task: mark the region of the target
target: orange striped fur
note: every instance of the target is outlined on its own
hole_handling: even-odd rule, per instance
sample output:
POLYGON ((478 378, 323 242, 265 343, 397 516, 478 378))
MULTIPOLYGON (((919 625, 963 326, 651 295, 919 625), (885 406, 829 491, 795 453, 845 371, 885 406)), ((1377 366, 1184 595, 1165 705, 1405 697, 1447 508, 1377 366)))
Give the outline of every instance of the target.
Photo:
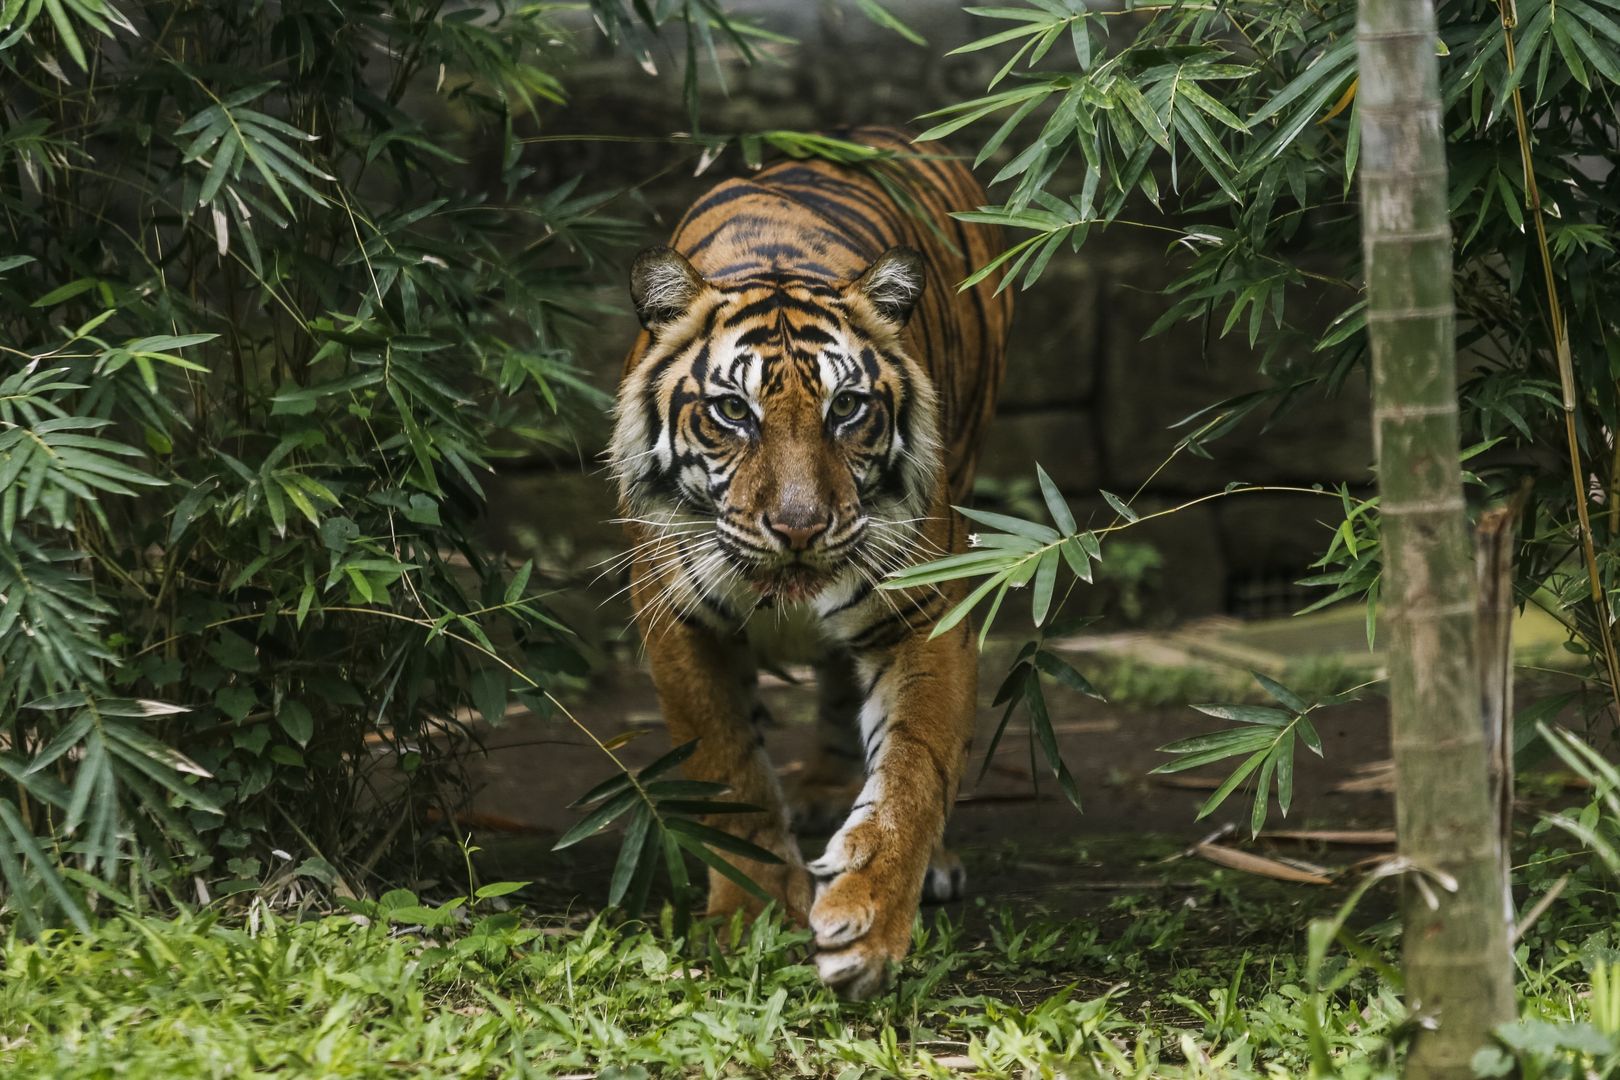
MULTIPOLYGON (((624 366, 610 454, 632 543, 632 597, 672 739, 701 739, 688 775, 725 784, 760 813, 717 816, 710 822, 777 854, 780 864, 732 860, 816 935, 822 979, 854 998, 876 993, 905 950, 920 896, 960 890, 960 871, 937 852, 965 761, 975 704, 977 658, 966 622, 932 640, 929 632, 964 593, 958 583, 900 592, 875 588, 892 571, 966 546, 966 528, 950 506, 965 500, 1002 375, 1011 301, 988 281, 962 293, 954 286, 999 250, 996 230, 955 222, 949 212, 978 207, 985 197, 967 169, 936 144, 913 145, 900 132, 861 128, 845 138, 902 153, 889 166, 911 206, 900 205, 866 168, 795 160, 716 186, 690 209, 667 246, 644 251, 632 270, 632 296, 645 326, 624 366), (805 866, 791 831, 789 811, 757 733, 754 664, 742 628, 757 611, 791 604, 809 607, 827 644, 820 670, 822 755, 807 771, 810 793, 859 788, 822 857, 805 866)), ((753 907, 753 900, 725 876, 710 874, 710 913, 753 907)))

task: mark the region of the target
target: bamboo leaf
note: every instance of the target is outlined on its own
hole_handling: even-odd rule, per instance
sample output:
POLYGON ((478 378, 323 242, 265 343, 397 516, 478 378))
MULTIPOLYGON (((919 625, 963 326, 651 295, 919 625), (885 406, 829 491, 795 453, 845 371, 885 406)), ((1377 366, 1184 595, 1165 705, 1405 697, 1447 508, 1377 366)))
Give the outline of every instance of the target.
MULTIPOLYGON (((1042 626, 1050 609, 1056 578, 1056 572, 1060 557, 1057 548, 1048 548, 1040 558, 1034 574, 1032 594, 1032 613, 1035 626, 1042 626)), ((987 622, 994 619, 993 612, 987 622)))
POLYGON ((26 826, 11 801, 0 799, 0 822, 6 826, 11 835, 11 841, 17 851, 32 864, 39 879, 63 913, 79 932, 87 935, 92 932, 88 918, 77 898, 71 893, 57 871, 55 862, 46 855, 33 834, 26 826))
POLYGON ((668 834, 680 847, 692 854, 718 873, 727 878, 754 897, 765 903, 771 903, 774 899, 742 871, 706 846, 704 841, 672 827, 668 834))
POLYGON ((44 926, 39 916, 37 902, 34 898, 31 884, 24 871, 16 849, 4 833, 0 833, 0 878, 6 882, 11 896, 10 907, 15 910, 30 934, 37 938, 44 932, 44 926))
POLYGON ((1180 755, 1177 760, 1165 763, 1150 771, 1154 774, 1173 774, 1210 764, 1245 753, 1251 753, 1272 746, 1273 736, 1262 731, 1250 731, 1217 733, 1230 738, 1215 740, 1212 735, 1185 740, 1159 749, 1164 752, 1180 755), (1196 746, 1199 739, 1212 740, 1200 750, 1196 746))
POLYGON ((738 802, 699 799, 671 798, 659 801, 658 806, 660 812, 676 814, 697 815, 748 813, 762 812, 763 808, 755 805, 738 802))
POLYGON ((1285 819, 1292 804, 1293 784, 1294 749, 1295 733, 1291 730, 1284 733, 1275 752, 1278 806, 1285 819))
POLYGON ((1308 712, 1311 707, 1301 697, 1273 679, 1257 671, 1251 671, 1251 674, 1266 692, 1278 701, 1296 713, 1301 714, 1308 712))
POLYGON ((1049 512, 1058 530, 1065 536, 1072 536, 1077 530, 1077 525, 1069 508, 1056 485, 1044 468, 1037 464, 1036 468, 1038 480, 1049 512))
POLYGON ((920 34, 890 12, 877 0, 856 0, 858 8, 874 23, 897 34, 914 45, 925 46, 928 42, 920 34))
POLYGON ((1279 761, 1278 755, 1274 752, 1265 756, 1257 782, 1251 810, 1251 836, 1258 836, 1264 827, 1269 803, 1269 790, 1271 775, 1279 761))
POLYGON ((1093 581, 1090 560, 1076 537, 1069 537, 1064 540, 1058 549, 1074 574, 1079 579, 1089 584, 1093 581))
POLYGON ((655 799, 666 798, 701 798, 725 794, 732 789, 726 784, 700 781, 678 780, 666 780, 648 783, 644 785, 646 793, 655 799))
POLYGON ((1140 515, 1117 496, 1107 491, 1100 491, 1101 496, 1116 513, 1127 522, 1135 522, 1139 520, 1140 515))
POLYGON ((1270 753, 1269 748, 1254 752, 1241 763, 1221 784, 1200 807, 1195 820, 1202 820, 1220 806, 1238 785, 1260 766, 1270 753))
POLYGON ((1082 809, 1078 790, 1062 758, 1040 684, 1039 679, 1028 679, 1025 684, 1025 704, 1029 712, 1031 728, 1063 793, 1077 812, 1082 809))
POLYGON ((1237 705, 1229 704, 1193 704, 1192 708, 1207 715, 1222 719, 1226 719, 1248 724, 1255 724, 1283 728, 1294 718, 1294 714, 1268 706, 1237 705))
POLYGON ((644 783, 664 774, 688 760, 697 751, 699 740, 694 738, 675 747, 651 763, 641 769, 637 774, 637 779, 644 783))
POLYGON ((958 512, 972 521, 1003 532, 1045 543, 1052 543, 1061 539, 1060 534, 1048 526, 1003 514, 961 507, 952 507, 958 512))
POLYGON ((610 798, 567 831, 552 847, 553 851, 562 850, 594 835, 641 801, 640 792, 628 790, 610 798))
POLYGON ((1106 700, 1081 673, 1066 661, 1055 654, 1043 649, 1034 653, 1034 660, 1037 667, 1053 677, 1070 689, 1099 700, 1106 700))
POLYGON ((933 628, 930 634, 930 639, 936 638, 948 632, 964 619, 989 591, 1008 580, 1010 573, 1005 571, 988 579, 976 588, 966 597, 950 609, 933 628))
POLYGON ((644 803, 638 807, 627 828, 612 875, 607 900, 608 906, 619 906, 627 893, 636 869, 640 862, 653 817, 652 808, 644 803))
POLYGON ((666 819, 665 827, 683 841, 683 846, 692 847, 684 842, 730 852, 757 862, 774 865, 783 862, 778 856, 740 837, 686 818, 676 818, 666 819))

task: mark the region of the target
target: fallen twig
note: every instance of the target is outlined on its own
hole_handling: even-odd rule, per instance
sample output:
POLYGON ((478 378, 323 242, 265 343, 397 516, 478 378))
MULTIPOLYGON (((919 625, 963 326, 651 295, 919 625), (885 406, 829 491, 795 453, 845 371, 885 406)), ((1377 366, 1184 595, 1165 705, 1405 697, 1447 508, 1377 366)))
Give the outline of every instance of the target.
POLYGON ((1326 868, 1314 867, 1308 869, 1237 849, 1205 842, 1193 848, 1194 854, 1211 862, 1244 872, 1289 882, 1316 885, 1330 885, 1331 881, 1326 868))
POLYGON ((1274 840, 1286 840, 1362 846, 1382 846, 1396 843, 1397 835, 1393 829, 1319 829, 1281 829, 1263 831, 1259 839, 1274 840))

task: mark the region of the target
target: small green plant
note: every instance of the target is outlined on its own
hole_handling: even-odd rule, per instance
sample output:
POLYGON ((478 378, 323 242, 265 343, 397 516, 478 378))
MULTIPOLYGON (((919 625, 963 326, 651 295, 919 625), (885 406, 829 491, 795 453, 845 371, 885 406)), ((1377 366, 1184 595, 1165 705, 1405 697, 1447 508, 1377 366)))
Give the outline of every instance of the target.
MULTIPOLYGON (((1066 636, 1095 619, 1055 619, 1078 584, 1093 582, 1095 569, 1105 564, 1104 541, 1143 522, 1185 508, 1178 506, 1143 517, 1124 499, 1105 490, 1100 494, 1116 515, 1109 525, 1082 529, 1049 474, 1037 464, 1036 477, 1051 524, 960 506, 957 512, 983 528, 969 537, 970 550, 924 562, 889 575, 882 587, 900 589, 958 579, 983 578, 935 625, 934 635, 946 632, 983 604, 978 639, 981 649, 1009 593, 1029 587, 1031 618, 1040 635, 1020 649, 992 704, 1006 707, 986 752, 986 769, 1015 711, 1021 704, 1028 713, 1032 756, 1037 743, 1065 795, 1078 808, 1080 799, 1059 750, 1044 697, 1043 674, 1079 693, 1101 698, 1090 679, 1044 645, 1047 638, 1066 636)), ((1250 755, 1206 804, 1199 816, 1209 813, 1257 768, 1262 778, 1253 818, 1256 833, 1264 820, 1267 787, 1275 774, 1284 814, 1291 799, 1293 750, 1297 737, 1319 755, 1322 747, 1306 714, 1328 701, 1310 704, 1274 680, 1256 673, 1255 680, 1292 712, 1261 706, 1196 705, 1199 710, 1248 725, 1243 730, 1200 737, 1163 748, 1184 758, 1158 771, 1197 767, 1241 753, 1250 755)), ((1235 483, 1211 498, 1263 490, 1291 490, 1319 496, 1334 494, 1320 489, 1259 488, 1235 483)))
POLYGON ((1309 716, 1315 710, 1343 699, 1309 702, 1289 688, 1257 671, 1251 673, 1255 681, 1283 707, 1243 704, 1198 704, 1191 707, 1204 714, 1236 723, 1238 728, 1182 739, 1160 748, 1161 752, 1175 755, 1177 759, 1154 768, 1156 774, 1174 773, 1241 756, 1243 760, 1201 806, 1196 817, 1201 820, 1220 806, 1242 783, 1258 770, 1250 819, 1251 834, 1258 835, 1265 824, 1273 778, 1279 811, 1286 817, 1292 803, 1294 759, 1297 742, 1321 757, 1323 744, 1309 716))
POLYGON ((1549 727, 1545 722, 1537 722, 1537 730, 1559 759, 1591 787, 1591 799, 1576 814, 1557 813, 1546 816, 1545 824, 1558 828, 1571 835, 1590 851, 1615 878, 1620 879, 1620 771, 1585 741, 1566 729, 1549 727))
POLYGON ((1614 1075, 1620 1071, 1620 967, 1615 958, 1614 942, 1620 914, 1614 902, 1614 881, 1620 874, 1620 771, 1577 734, 1537 719, 1534 730, 1556 758, 1591 788, 1589 799, 1577 809, 1544 814, 1531 835, 1561 831, 1581 844, 1576 850, 1538 848, 1522 874, 1532 887, 1521 922, 1516 958, 1524 975, 1522 1018, 1497 1030, 1497 1045, 1482 1049, 1473 1062, 1478 1076, 1520 1076, 1534 1080, 1614 1075), (1584 968, 1589 980, 1583 985, 1571 973, 1584 968))
POLYGON ((553 850, 563 850, 602 831, 622 817, 629 816, 609 886, 606 904, 621 907, 633 917, 644 911, 655 871, 661 861, 670 882, 676 933, 685 937, 696 893, 688 874, 685 857, 688 853, 766 903, 771 899, 765 891, 717 852, 727 851, 767 865, 782 862, 777 856, 749 842, 696 820, 700 816, 758 811, 759 807, 718 798, 729 790, 724 784, 665 778, 697 750, 697 739, 676 747, 634 773, 623 769, 576 799, 570 806, 588 812, 554 844, 553 850))

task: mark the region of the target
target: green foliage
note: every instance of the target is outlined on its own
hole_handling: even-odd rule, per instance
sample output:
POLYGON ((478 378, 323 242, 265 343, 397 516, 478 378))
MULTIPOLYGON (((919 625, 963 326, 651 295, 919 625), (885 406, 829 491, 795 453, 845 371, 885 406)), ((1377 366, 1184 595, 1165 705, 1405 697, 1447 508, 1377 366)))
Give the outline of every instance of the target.
MULTIPOLYGON (((638 225, 605 212, 616 192, 589 192, 575 179, 538 191, 523 129, 567 100, 557 71, 574 38, 551 5, 446 6, 436 0, 198 6, 160 0, 126 15, 101 0, 0 1, 0 347, 12 360, 0 378, 0 886, 36 930, 55 912, 81 925, 97 900, 179 888, 199 894, 321 885, 363 890, 382 857, 408 844, 429 810, 453 810, 476 719, 499 720, 511 698, 547 714, 556 680, 582 670, 566 631, 544 606, 532 566, 506 567, 481 548, 474 527, 492 465, 539 442, 567 446, 569 412, 604 405, 571 368, 572 344, 602 310, 593 290, 608 250, 640 237, 638 225)), ((709 0, 592 0, 595 29, 653 69, 676 28, 694 136, 708 160, 735 145, 750 164, 768 150, 873 164, 886 156, 834 138, 782 130, 724 137, 699 133, 699 60, 720 74, 722 49, 754 61, 759 45, 788 43, 709 0)), ((654 836, 713 860, 695 822, 673 814, 669 833, 649 802, 654 836)), ((922 40, 879 2, 861 3, 861 14, 913 42, 922 40)))
MULTIPOLYGON (((1031 586, 1031 619, 1043 634, 1023 647, 993 701, 993 706, 1006 706, 984 757, 986 771, 1015 711, 1023 705, 1030 725, 1032 758, 1037 743, 1062 791, 1077 809, 1081 806, 1078 792, 1060 753, 1043 693, 1043 674, 1078 692, 1098 696, 1088 680, 1068 662, 1042 646, 1046 635, 1064 636, 1094 620, 1085 619, 1048 623, 1048 615, 1060 608, 1076 581, 1092 581, 1092 565, 1101 559, 1100 530, 1081 530, 1056 486, 1043 468, 1037 466, 1037 476, 1052 526, 999 513, 962 507, 955 510, 985 530, 970 535, 969 551, 921 563, 889 575, 882 588, 899 589, 931 585, 941 581, 977 577, 984 578, 938 621, 931 634, 936 637, 962 622, 982 601, 990 600, 977 636, 981 649, 1008 592, 1031 586), (1060 565, 1066 566, 1072 578, 1062 596, 1056 593, 1060 565)), ((1121 511, 1136 520, 1133 510, 1114 501, 1121 511)))
POLYGON ((629 814, 609 888, 607 905, 621 907, 631 915, 640 915, 645 908, 651 884, 661 860, 671 886, 676 931, 684 935, 700 891, 689 878, 686 859, 688 853, 768 904, 772 897, 719 853, 725 851, 767 864, 781 863, 780 858, 744 839, 703 823, 698 817, 758 811, 758 807, 719 798, 730 789, 724 784, 663 778, 697 750, 697 739, 680 745, 633 774, 624 769, 576 799, 570 806, 589 811, 553 845, 553 850, 562 850, 594 835, 629 814))
MULTIPOLYGON (((1164 233, 1175 273, 1157 330, 1192 322, 1211 335, 1241 334, 1257 351, 1267 388, 1212 404, 1176 424, 1189 430, 1175 450, 1201 456, 1248 417, 1282 414, 1312 393, 1335 393, 1365 364, 1358 213, 1352 191, 1357 160, 1354 4, 1252 3, 1101 8, 1075 0, 1025 0, 1021 5, 971 9, 996 29, 955 51, 1007 53, 983 96, 935 110, 927 138, 985 124, 978 162, 1000 155, 1001 204, 957 216, 1009 228, 1016 242, 962 285, 999 273, 1002 287, 1032 287, 1061 246, 1076 251, 1110 228, 1164 233)), ((1610 72, 1620 72, 1620 2, 1593 0, 1566 7, 1539 0, 1517 5, 1516 66, 1507 64, 1501 8, 1490 0, 1452 0, 1438 4, 1452 209, 1457 228, 1458 349, 1469 369, 1460 391, 1471 486, 1486 501, 1523 491, 1517 586, 1522 601, 1543 604, 1568 626, 1575 651, 1601 658, 1613 605, 1595 612, 1579 554, 1579 510, 1591 489, 1604 504, 1592 516, 1604 597, 1612 597, 1620 548, 1620 464, 1605 433, 1620 429, 1620 400, 1615 397, 1615 250, 1606 232, 1614 207, 1603 180, 1620 159, 1612 138, 1610 72), (1584 462, 1575 484, 1564 451, 1557 340, 1548 315, 1547 285, 1562 293, 1574 366, 1576 438, 1584 462), (1525 164, 1537 177, 1547 217, 1549 274, 1527 224, 1525 164), (1511 95, 1516 86, 1526 98, 1524 128, 1535 136, 1526 164, 1511 95)), ((969 553, 914 568, 896 582, 984 577, 946 623, 983 604, 981 641, 1008 590, 1030 585, 1037 626, 1068 596, 1055 582, 1061 565, 1088 582, 1103 538, 1137 520, 1127 501, 1101 492, 1118 516, 1109 527, 1079 531, 1043 473, 1040 478, 1054 527, 1000 515, 969 553)), ((1307 583, 1328 590, 1309 610, 1354 598, 1366 601, 1368 642, 1373 640, 1381 567, 1377 499, 1359 499, 1340 487, 1342 520, 1307 583)), ((1207 813, 1250 775, 1259 777, 1252 823, 1261 824, 1271 777, 1286 808, 1292 747, 1307 710, 1302 707, 1268 733, 1255 725, 1174 745, 1172 769, 1243 753, 1238 769, 1203 809, 1207 813)))
POLYGON ((1294 758, 1296 741, 1321 757, 1323 744, 1309 716, 1325 702, 1308 702, 1293 690, 1258 672, 1251 672, 1256 682, 1284 708, 1265 705, 1229 704, 1194 704, 1197 711, 1236 723, 1239 727, 1180 740, 1160 748, 1162 752, 1176 755, 1176 759, 1154 768, 1155 773, 1175 773, 1240 756, 1244 759, 1201 806, 1196 817, 1201 820, 1217 808, 1252 774, 1256 774, 1250 824, 1252 835, 1258 836, 1266 821, 1271 785, 1274 778, 1279 811, 1286 817, 1292 803, 1294 758))
POLYGON ((694 134, 702 129, 699 105, 700 59, 707 62, 716 77, 724 81, 724 71, 717 46, 720 41, 736 51, 747 64, 757 60, 755 42, 792 43, 790 39, 741 20, 726 11, 718 0, 660 0, 652 4, 642 0, 590 0, 590 9, 597 26, 610 42, 630 50, 647 73, 658 74, 658 55, 662 50, 661 34, 672 24, 680 27, 684 51, 683 98, 694 134))
MULTIPOLYGON (((455 886, 458 896, 430 898, 401 889, 346 904, 347 914, 293 921, 256 900, 243 919, 215 912, 163 919, 128 912, 94 924, 92 935, 60 930, 0 940, 0 1014, 13 1019, 0 1046, 0 1069, 21 1076, 187 1078, 268 1072, 345 1077, 527 1075, 705 1076, 740 1070, 748 1075, 874 1077, 1079 1075, 1155 1080, 1398 1076, 1404 1018, 1390 935, 1366 931, 1370 889, 1402 868, 1372 874, 1311 928, 1301 956, 1292 956, 1305 889, 1241 876, 1188 859, 1167 867, 1158 855, 1180 845, 1165 838, 1133 836, 1119 846, 1130 864, 1163 878, 1164 886, 1119 892, 1077 916, 1045 917, 993 906, 919 922, 895 992, 860 1006, 839 1002, 802 961, 809 936, 773 920, 695 923, 683 933, 667 906, 655 924, 538 916, 507 908, 520 883, 455 886)), ((1547 1076, 1578 1076, 1610 1059, 1619 1016, 1612 917, 1582 946, 1520 945, 1527 1013, 1481 1064, 1518 1058, 1547 1076)), ((1098 847, 1069 845, 1069 858, 1116 858, 1098 847)))
POLYGON ((187 895, 321 883, 365 888, 365 875, 434 808, 451 808, 474 717, 499 718, 512 696, 544 712, 544 689, 579 664, 565 631, 546 610, 530 566, 508 567, 482 549, 473 530, 492 463, 537 442, 565 442, 569 409, 600 406, 570 367, 570 343, 596 311, 586 275, 632 230, 572 182, 536 193, 516 126, 564 92, 552 72, 564 37, 542 4, 447 9, 432 0, 257 5, 150 3, 123 14, 99 0, 12 0, 0 9, 0 403, 0 875, 13 907, 37 928, 52 910, 81 923, 94 900, 185 887, 187 895))
MULTIPOLYGON (((1152 1080, 1247 1080, 1302 1073, 1308 1055, 1296 1015, 1304 994, 1291 963, 1249 964, 1235 981, 1236 951, 1210 948, 1186 930, 1187 908, 1168 909, 1150 896, 1120 897, 1101 917, 1125 923, 1117 938, 1098 935, 1098 919, 1024 920, 993 910, 973 934, 942 916, 919 929, 897 993, 858 1007, 838 1002, 801 960, 809 935, 772 921, 697 924, 687 940, 663 926, 562 923, 491 910, 498 898, 445 914, 403 890, 352 906, 352 913, 298 923, 256 904, 245 928, 208 915, 165 920, 130 914, 99 925, 95 937, 53 931, 40 940, 0 942, 0 1011, 13 1018, 0 1057, 7 1074, 77 1079, 116 1073, 140 1080, 246 1075, 257 1072, 344 1077, 598 1074, 617 1077, 746 1075, 870 1077, 1089 1075, 1152 1080), (1176 988, 1177 1011, 1140 1016, 1124 985, 1100 983, 1095 971, 1166 980, 1176 988), (1058 989, 1031 997, 1024 989, 1032 977, 1058 989), (1179 958, 1160 971, 1143 966, 1144 957, 1179 958)), ((1382 1067, 1400 1007, 1385 991, 1354 978, 1325 1004, 1324 1042, 1349 1077, 1393 1075, 1382 1067)), ((1216 890, 1202 885, 1193 894, 1227 925, 1265 916, 1265 908, 1223 909, 1216 890)))
MULTIPOLYGON (((1053 526, 999 513, 956 506, 957 512, 984 529, 969 537, 970 550, 912 566, 891 574, 883 586, 893 590, 932 585, 941 581, 980 577, 985 579, 938 621, 931 634, 936 637, 956 626, 983 601, 990 600, 978 637, 981 648, 1008 592, 1031 585, 1033 623, 1039 628, 1065 597, 1056 594, 1060 566, 1066 565, 1073 578, 1090 583, 1093 563, 1101 560, 1100 534, 1115 531, 1118 525, 1102 530, 1080 530, 1068 506, 1044 469, 1037 465, 1038 480, 1053 526)), ((1114 496, 1103 494, 1123 517, 1134 523, 1138 516, 1114 496)))
POLYGON ((1531 1080, 1615 1075, 1620 1069, 1620 918, 1613 881, 1620 872, 1620 772, 1582 738, 1566 730, 1537 723, 1537 733, 1566 767, 1591 788, 1586 803, 1545 814, 1532 832, 1533 837, 1558 830, 1576 839, 1580 849, 1540 848, 1527 860, 1523 876, 1529 887, 1515 957, 1522 974, 1524 1009, 1520 1019, 1497 1030, 1498 1045, 1482 1049, 1473 1061, 1478 1076, 1521 1076, 1531 1080))
POLYGON ((1574 815, 1563 813, 1550 815, 1545 822, 1571 835, 1598 858, 1611 875, 1620 878, 1620 771, 1583 740, 1565 729, 1553 729, 1542 723, 1537 725, 1539 733, 1561 761, 1591 787, 1591 800, 1574 815))
MULTIPOLYGON (((756 45, 794 45, 793 39, 770 30, 727 9, 719 0, 589 0, 589 9, 598 28, 610 42, 630 50, 646 73, 659 74, 659 57, 666 47, 663 38, 672 26, 680 26, 679 41, 683 50, 682 96, 694 137, 703 131, 700 105, 701 67, 706 64, 721 87, 725 88, 725 69, 720 46, 727 46, 743 64, 753 64, 770 56, 756 45)), ((863 17, 916 45, 926 45, 925 39, 877 0, 854 0, 854 7, 863 17)))
MULTIPOLYGON (((1096 620, 1052 619, 1080 583, 1090 584, 1104 565, 1104 541, 1147 520, 1183 509, 1175 507, 1144 517, 1116 494, 1100 492, 1115 515, 1110 525, 1082 529, 1048 473, 1037 464, 1037 480, 1051 525, 999 513, 957 507, 958 512, 987 530, 970 534, 969 551, 925 562, 890 575, 882 587, 897 589, 977 576, 984 579, 941 618, 933 633, 941 634, 984 604, 978 638, 981 649, 1009 591, 1030 587, 1032 620, 1041 633, 1018 653, 992 704, 1006 707, 983 759, 987 770, 1015 709, 1025 707, 1032 735, 1031 754, 1038 743, 1050 769, 1069 801, 1079 809, 1079 796, 1058 749, 1042 687, 1043 673, 1074 691, 1101 698, 1092 681, 1043 645, 1047 636, 1062 637, 1096 620)), ((1229 794, 1258 770, 1251 829, 1258 834, 1264 822, 1270 782, 1276 780, 1279 805, 1285 816, 1291 801, 1293 757, 1297 739, 1320 756, 1322 747, 1307 714, 1336 698, 1310 703, 1266 675, 1252 673, 1262 688, 1289 710, 1257 705, 1194 705, 1202 712, 1245 725, 1236 730, 1195 737, 1161 748, 1181 757, 1155 771, 1174 772, 1242 755, 1244 760, 1198 812, 1200 819, 1217 808, 1229 794)), ((1220 494, 1235 495, 1257 489, 1235 483, 1220 494)), ((1295 489, 1318 495, 1331 494, 1317 489, 1295 489)))
MULTIPOLYGON (((1200 456, 1247 417, 1281 414, 1312 393, 1336 393, 1365 363, 1357 212, 1352 190, 1358 157, 1353 2, 1095 6, 1079 0, 1022 0, 1018 4, 970 9, 994 28, 957 52, 995 51, 1007 58, 983 95, 930 113, 934 137, 981 124, 980 162, 1000 154, 1000 204, 961 217, 1007 226, 1016 242, 983 273, 1002 272, 1004 286, 1032 287, 1059 247, 1078 250, 1110 229, 1145 229, 1164 234, 1175 273, 1157 329, 1193 322, 1208 335, 1241 335, 1258 350, 1267 388, 1219 402, 1190 418, 1182 449, 1200 456)), ((1612 138, 1612 81, 1620 69, 1620 2, 1529 0, 1516 4, 1516 66, 1508 70, 1500 6, 1492 0, 1442 0, 1437 7, 1456 254, 1457 344, 1468 367, 1460 389, 1464 424, 1484 499, 1529 489, 1520 525, 1519 593, 1564 619, 1582 651, 1595 654, 1613 604, 1596 613, 1578 557, 1577 511, 1591 481, 1603 504, 1592 513, 1604 596, 1612 598, 1620 549, 1620 464, 1605 433, 1620 430, 1620 401, 1615 391, 1617 253, 1608 231, 1615 210, 1607 178, 1620 156, 1612 138), (1573 365, 1575 431, 1583 464, 1574 482, 1565 450, 1557 355, 1545 290, 1549 280, 1561 294, 1573 365), (1529 215, 1512 90, 1523 92, 1530 161, 1544 207, 1551 272, 1545 280, 1529 215)), ((1377 507, 1345 498, 1345 522, 1314 581, 1338 598, 1377 598, 1377 507)))

